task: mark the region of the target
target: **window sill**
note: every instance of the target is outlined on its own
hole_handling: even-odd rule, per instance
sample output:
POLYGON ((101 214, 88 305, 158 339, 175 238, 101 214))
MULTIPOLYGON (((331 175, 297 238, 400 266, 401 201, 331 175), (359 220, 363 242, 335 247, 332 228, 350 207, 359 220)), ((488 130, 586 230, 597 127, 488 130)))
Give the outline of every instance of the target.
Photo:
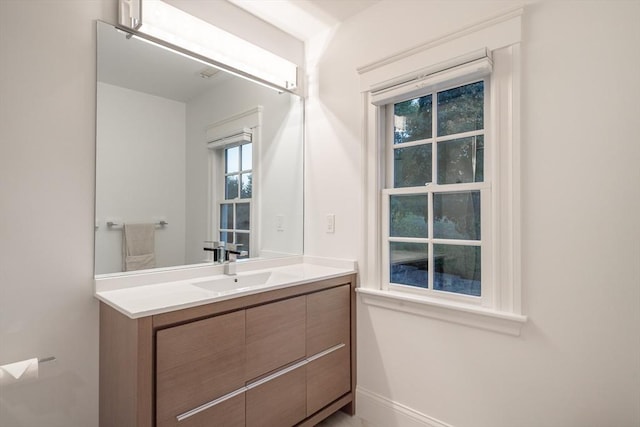
POLYGON ((357 288, 356 291, 360 294, 362 303, 374 306, 440 320, 518 337, 522 327, 527 322, 527 317, 522 315, 460 304, 456 303, 417 296, 395 291, 385 291, 377 289, 357 288))

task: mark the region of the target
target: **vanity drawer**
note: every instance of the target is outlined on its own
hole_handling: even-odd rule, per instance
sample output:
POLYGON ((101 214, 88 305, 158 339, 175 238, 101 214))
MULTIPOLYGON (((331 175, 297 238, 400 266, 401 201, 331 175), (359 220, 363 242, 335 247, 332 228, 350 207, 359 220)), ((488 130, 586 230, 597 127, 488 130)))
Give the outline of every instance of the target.
POLYGON ((309 357, 340 344, 346 344, 350 342, 350 285, 345 285, 307 295, 306 336, 306 355, 309 357))
POLYGON ((301 296, 252 308, 246 310, 246 346, 247 350, 246 359, 246 381, 250 381, 273 371, 290 363, 305 358, 305 333, 306 311, 305 296, 301 296))
POLYGON ((254 387, 250 386, 246 393, 246 427, 292 426, 303 420, 306 416, 306 374, 305 365, 299 367, 254 387))
MULTIPOLYGON (((156 400, 157 427, 176 425, 176 416, 191 410, 244 386, 245 348, 245 311, 239 311, 158 331, 156 339, 156 400)), ((203 415, 199 415, 196 419, 200 419, 203 415)))
POLYGON ((307 416, 309 416, 351 390, 350 345, 345 345, 329 353, 312 360, 306 365, 307 371, 306 386, 307 416))

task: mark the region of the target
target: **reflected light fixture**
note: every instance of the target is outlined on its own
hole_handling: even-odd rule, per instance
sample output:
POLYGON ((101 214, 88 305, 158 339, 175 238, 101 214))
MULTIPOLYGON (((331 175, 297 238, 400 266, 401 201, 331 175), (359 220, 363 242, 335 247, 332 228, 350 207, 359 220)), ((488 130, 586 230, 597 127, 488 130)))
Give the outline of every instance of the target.
POLYGON ((212 65, 238 75, 279 90, 294 91, 297 86, 297 67, 294 63, 210 24, 160 0, 119 0, 119 24, 134 31, 134 35, 147 35, 160 42, 191 52, 203 58, 210 59, 212 65))
POLYGON ((213 67, 207 67, 205 68, 199 72, 200 77, 204 79, 208 79, 213 77, 214 76, 219 73, 220 70, 213 67))

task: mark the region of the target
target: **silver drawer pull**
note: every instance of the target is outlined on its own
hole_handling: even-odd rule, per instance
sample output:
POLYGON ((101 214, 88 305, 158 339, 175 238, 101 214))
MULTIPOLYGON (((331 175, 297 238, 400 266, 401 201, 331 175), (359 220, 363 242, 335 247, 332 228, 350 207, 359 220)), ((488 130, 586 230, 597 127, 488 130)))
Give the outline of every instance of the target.
POLYGON ((342 343, 328 349, 307 358, 307 361, 310 362, 325 356, 346 346, 346 344, 342 343))
POLYGON ((305 359, 297 363, 274 373, 266 377, 251 383, 246 386, 247 390, 254 388, 292 371, 307 364, 309 360, 305 359))
POLYGON ((227 394, 193 409, 181 414, 176 417, 178 421, 182 421, 196 414, 206 410, 223 402, 244 393, 247 389, 246 387, 242 387, 242 388, 227 394))
POLYGON ((288 367, 278 371, 266 377, 251 383, 237 390, 227 394, 193 409, 181 414, 176 417, 178 421, 182 421, 196 414, 206 410, 223 402, 239 395, 249 390, 259 386, 286 374, 311 362, 325 356, 346 346, 346 344, 342 343, 302 360, 288 367))

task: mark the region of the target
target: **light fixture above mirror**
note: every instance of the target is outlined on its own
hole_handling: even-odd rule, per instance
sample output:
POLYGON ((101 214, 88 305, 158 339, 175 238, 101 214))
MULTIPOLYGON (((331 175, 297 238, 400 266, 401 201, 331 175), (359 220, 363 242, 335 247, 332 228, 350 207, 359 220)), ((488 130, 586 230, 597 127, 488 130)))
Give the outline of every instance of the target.
POLYGON ((294 92, 298 86, 298 70, 296 64, 208 23, 160 0, 119 0, 119 24, 131 30, 132 34, 142 36, 148 41, 156 41, 178 52, 183 50, 200 57, 203 62, 264 85, 280 90, 294 92))

